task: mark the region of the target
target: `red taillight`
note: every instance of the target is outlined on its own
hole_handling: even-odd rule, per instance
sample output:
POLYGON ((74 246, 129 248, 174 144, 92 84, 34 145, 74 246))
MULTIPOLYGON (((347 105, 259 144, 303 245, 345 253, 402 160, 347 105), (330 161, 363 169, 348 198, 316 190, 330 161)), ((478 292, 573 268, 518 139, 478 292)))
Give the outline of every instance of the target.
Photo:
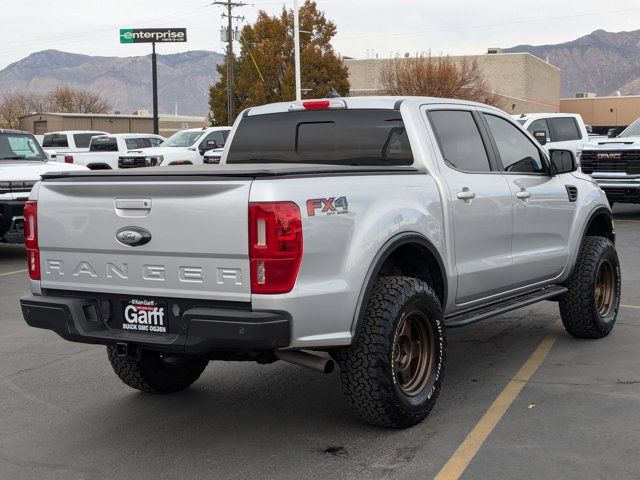
POLYGON ((296 280, 302 257, 303 245, 301 213, 298 206, 292 202, 270 202, 266 203, 249 203, 249 247, 252 293, 267 294, 273 294, 286 293, 292 290, 296 280))
POLYGON ((74 160, 73 156, 69 155, 68 155, 64 157, 64 159, 65 163, 69 164, 73 164, 74 160))
POLYGON ((329 100, 316 100, 312 101, 303 101, 303 105, 304 109, 309 110, 322 110, 327 109, 330 107, 330 103, 331 104, 329 100))
POLYGON ((24 231, 28 270, 30 278, 34 280, 40 280, 41 276, 38 240, 37 215, 37 202, 33 201, 26 201, 24 208, 24 231))

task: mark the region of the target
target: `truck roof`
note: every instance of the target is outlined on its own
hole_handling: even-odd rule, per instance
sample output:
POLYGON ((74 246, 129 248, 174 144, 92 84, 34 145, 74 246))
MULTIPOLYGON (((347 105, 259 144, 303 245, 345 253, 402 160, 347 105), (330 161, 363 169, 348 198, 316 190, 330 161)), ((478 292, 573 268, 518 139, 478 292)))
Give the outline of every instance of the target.
POLYGON ((23 134, 32 135, 31 132, 19 130, 11 129, 0 129, 0 134, 6 133, 15 134, 23 134))
MULTIPOLYGON (((416 107, 424 105, 444 104, 453 105, 464 105, 484 107, 493 109, 504 114, 503 110, 480 103, 463 100, 446 98, 411 96, 363 96, 361 97, 342 97, 327 99, 306 99, 302 102, 327 100, 344 102, 347 109, 400 109, 401 105, 406 104, 416 107)), ((279 113, 289 111, 292 105, 300 102, 290 101, 269 104, 252 108, 245 110, 244 115, 258 115, 272 113, 279 113)))
POLYGON ((537 113, 525 113, 518 115, 510 115, 513 119, 525 121, 531 119, 543 118, 566 117, 572 117, 576 118, 580 117, 581 119, 581 114, 571 113, 544 113, 541 112, 537 113))
POLYGON ((199 132, 208 131, 225 130, 229 130, 233 127, 227 126, 215 126, 217 127, 212 127, 194 128, 181 130, 181 131, 186 132, 199 132))
POLYGON ((151 133, 120 133, 116 134, 108 134, 96 135, 96 137, 102 137, 121 138, 125 139, 134 138, 158 138, 160 139, 165 138, 160 135, 155 134, 151 133))
POLYGON ((98 135, 104 135, 109 133, 104 131, 84 130, 67 130, 65 131, 54 131, 45 133, 45 135, 58 134, 81 134, 94 133, 98 135))

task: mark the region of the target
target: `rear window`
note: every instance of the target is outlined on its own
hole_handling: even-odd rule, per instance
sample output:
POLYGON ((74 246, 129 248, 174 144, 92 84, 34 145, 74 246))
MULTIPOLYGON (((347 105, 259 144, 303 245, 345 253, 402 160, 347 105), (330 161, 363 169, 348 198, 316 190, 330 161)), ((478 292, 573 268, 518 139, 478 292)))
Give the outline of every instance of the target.
POLYGON ((95 133, 83 133, 81 134, 75 134, 73 135, 76 148, 88 148, 90 144, 91 138, 97 134, 95 133))
POLYGON ((154 146, 149 138, 126 138, 125 141, 126 147, 128 150, 132 150, 148 148, 154 146))
POLYGON ((90 145, 89 151, 94 152, 94 151, 111 152, 118 151, 117 139, 112 137, 94 137, 90 145))
POLYGON ((304 163, 377 166, 386 165, 412 165, 413 158, 406 131, 400 113, 394 110, 325 110, 315 111, 291 112, 249 116, 242 119, 234 136, 227 158, 228 164, 249 163, 304 163))
POLYGON ((43 142, 42 146, 46 148, 68 148, 68 142, 66 134, 46 134, 43 139, 43 142))

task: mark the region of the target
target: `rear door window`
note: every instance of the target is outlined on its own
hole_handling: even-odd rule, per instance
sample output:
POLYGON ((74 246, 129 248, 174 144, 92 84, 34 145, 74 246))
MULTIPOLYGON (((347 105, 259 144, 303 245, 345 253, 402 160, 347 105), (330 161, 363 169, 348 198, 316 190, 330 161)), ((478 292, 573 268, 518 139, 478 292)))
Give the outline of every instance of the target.
POLYGON ((76 148, 88 148, 90 144, 92 137, 96 136, 96 133, 83 133, 79 134, 75 134, 73 135, 74 141, 76 148))
POLYGON ((581 134, 576 121, 574 117, 559 117, 548 119, 553 135, 552 134, 553 141, 569 141, 578 140, 582 138, 581 134))
POLYGON ((153 146, 150 138, 129 138, 125 139, 126 149, 131 150, 149 148, 153 146))
POLYGON ((401 115, 398 111, 389 109, 347 109, 275 113, 243 117, 236 131, 227 158, 227 163, 302 163, 348 165, 385 166, 410 165, 414 162, 411 148, 401 115))
POLYGON ((537 131, 544 131, 546 136, 547 142, 551 142, 551 135, 549 127, 546 119, 538 119, 531 123, 531 125, 526 129, 532 134, 537 131))
POLYGON ((446 164, 450 167, 466 172, 487 172, 491 170, 489 159, 480 132, 471 112, 459 110, 430 111, 428 115, 446 164))

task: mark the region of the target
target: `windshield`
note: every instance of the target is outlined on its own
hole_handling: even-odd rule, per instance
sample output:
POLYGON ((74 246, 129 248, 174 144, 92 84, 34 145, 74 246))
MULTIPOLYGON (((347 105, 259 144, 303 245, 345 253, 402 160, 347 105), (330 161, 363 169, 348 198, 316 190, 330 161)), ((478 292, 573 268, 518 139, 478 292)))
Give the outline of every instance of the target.
POLYGON ((203 131, 182 131, 178 132, 162 143, 161 147, 190 147, 194 145, 199 138, 203 135, 203 131))
POLYGON ((44 153, 33 136, 29 134, 15 133, 2 133, 0 136, 0 161, 9 160, 46 160, 44 153))
POLYGON ((640 137, 640 119, 637 119, 618 136, 619 138, 632 137, 640 137))
POLYGON ((244 117, 237 129, 227 157, 227 163, 309 163, 322 164, 383 166, 411 165, 414 161, 407 134, 400 113, 394 110, 349 109, 276 113, 244 117))
POLYGON ((89 151, 93 152, 97 151, 108 152, 113 152, 118 151, 117 140, 115 137, 94 137, 91 141, 89 148, 89 151))

